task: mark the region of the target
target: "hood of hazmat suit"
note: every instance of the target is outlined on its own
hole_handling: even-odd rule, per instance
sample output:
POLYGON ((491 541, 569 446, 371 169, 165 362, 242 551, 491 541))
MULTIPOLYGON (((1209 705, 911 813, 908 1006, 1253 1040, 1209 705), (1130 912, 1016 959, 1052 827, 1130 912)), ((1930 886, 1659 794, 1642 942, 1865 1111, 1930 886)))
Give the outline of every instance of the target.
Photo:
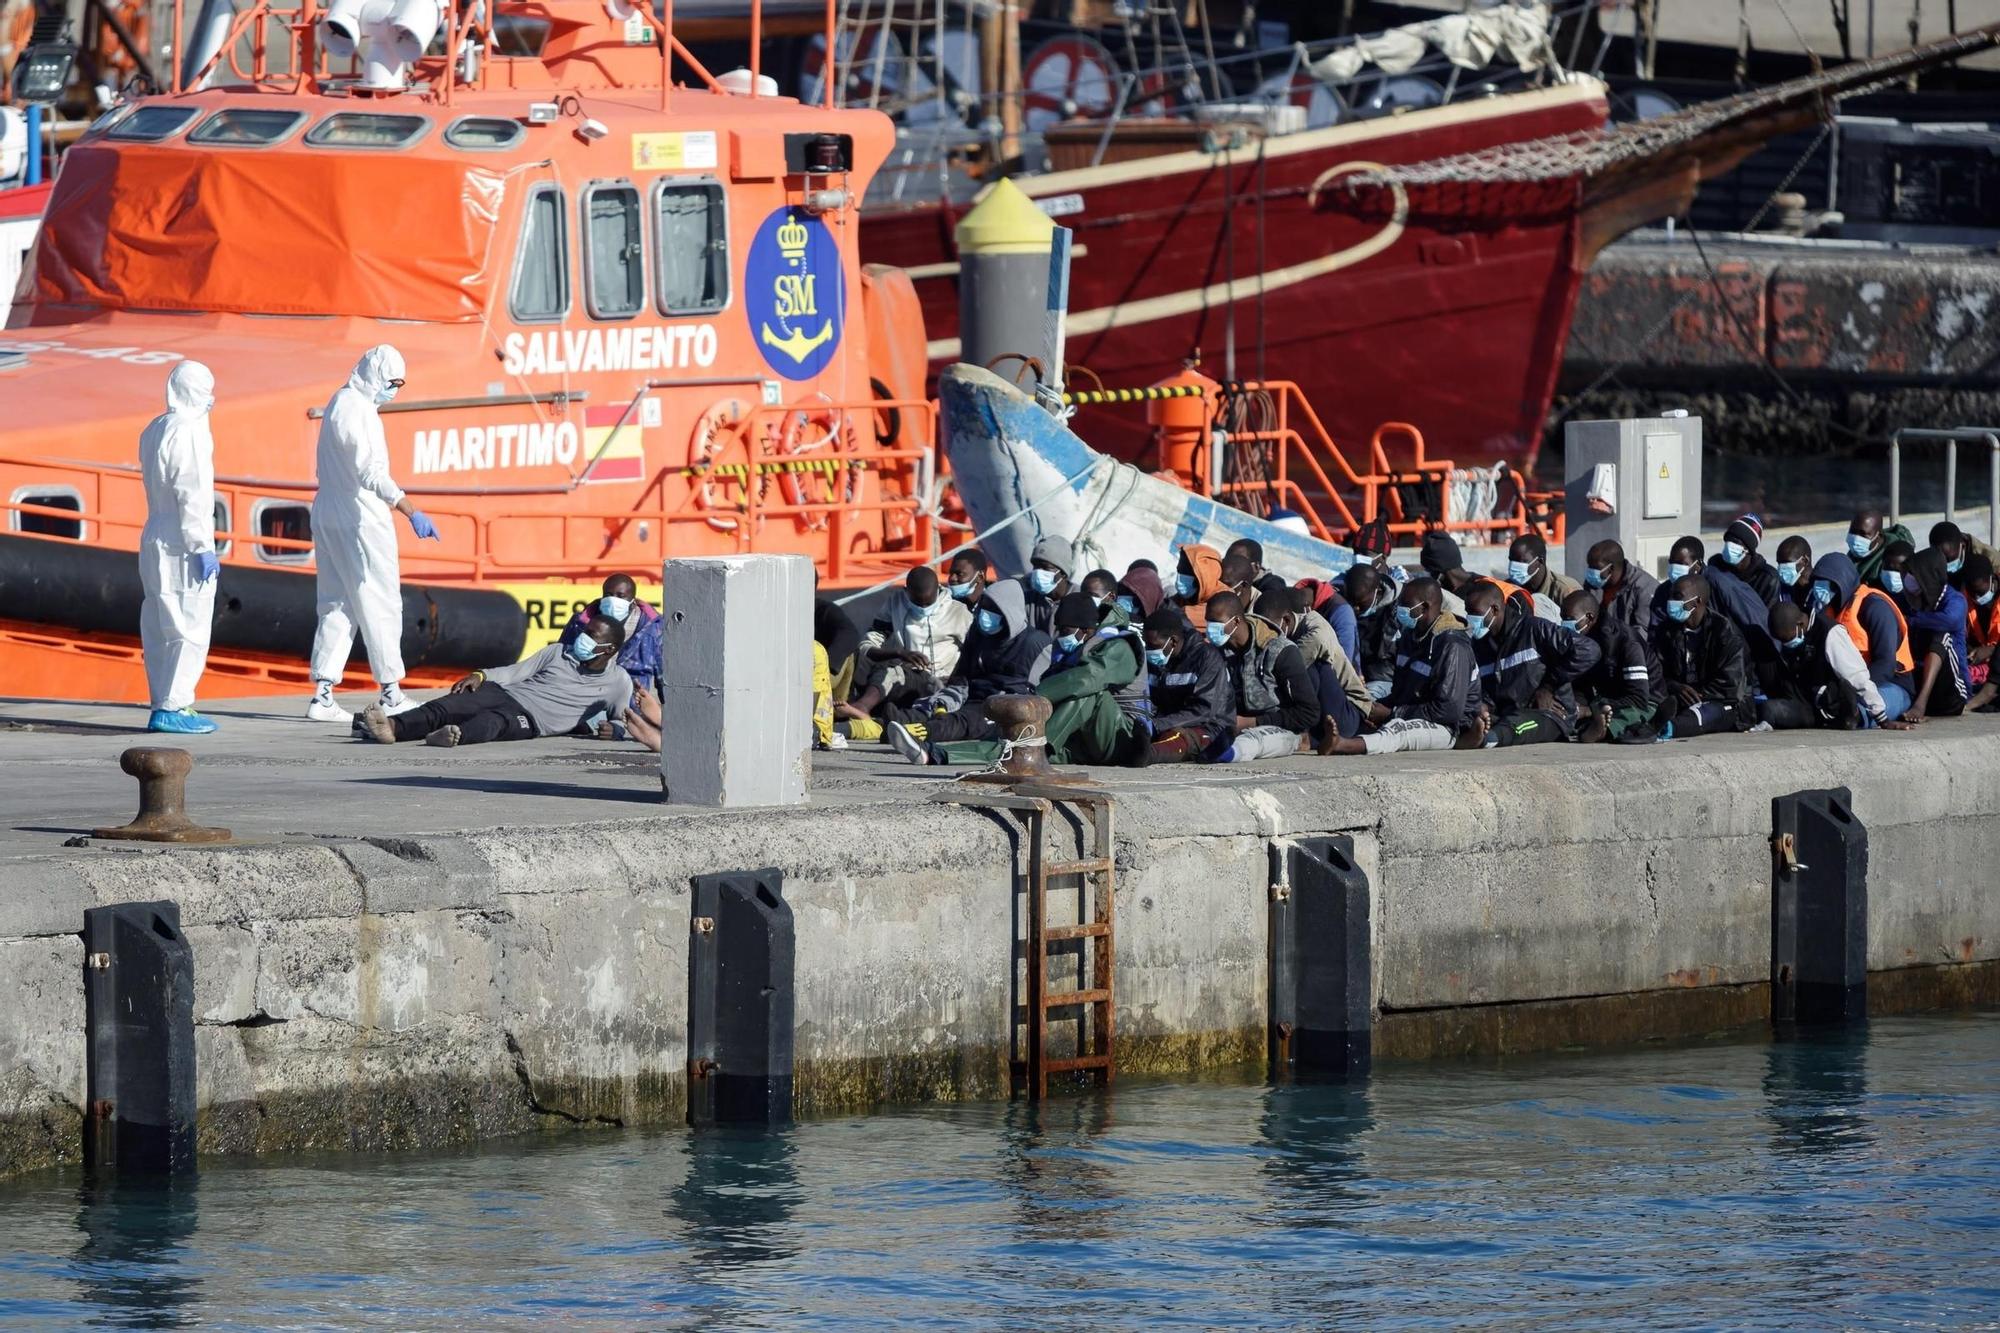
POLYGON ((140 627, 152 707, 172 712, 192 706, 209 645, 216 584, 198 577, 195 557, 215 551, 215 507, 212 438, 207 416, 215 400, 215 378, 204 364, 184 360, 169 373, 166 390, 167 411, 154 418, 142 431, 139 458, 148 516, 141 535, 139 557, 143 596, 140 627))
POLYGON ((330 399, 319 431, 316 454, 317 490, 312 508, 314 555, 318 573, 320 617, 311 664, 315 681, 340 680, 357 630, 363 637, 376 680, 386 685, 400 680, 403 674, 401 646, 403 618, 397 536, 392 509, 404 496, 390 474, 386 438, 377 404, 390 396, 389 381, 404 377, 404 360, 395 348, 382 344, 365 352, 347 381, 330 399))

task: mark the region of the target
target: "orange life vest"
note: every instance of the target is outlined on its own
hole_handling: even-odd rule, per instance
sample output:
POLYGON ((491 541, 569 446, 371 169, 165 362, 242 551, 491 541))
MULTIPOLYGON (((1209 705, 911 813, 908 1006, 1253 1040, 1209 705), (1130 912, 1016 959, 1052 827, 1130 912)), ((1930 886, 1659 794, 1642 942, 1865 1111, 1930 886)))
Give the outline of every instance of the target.
POLYGON ((1880 598, 1891 610, 1895 617, 1901 637, 1895 654, 1900 673, 1913 672, 1914 666, 1907 623, 1896 601, 1880 590, 1864 585, 1839 617, 1839 623, 1845 628, 1864 661, 1869 659, 1869 638, 1860 621, 1859 612, 1865 598, 1880 598))
POLYGON ((1535 614, 1533 596, 1527 589, 1503 579, 1492 576, 1481 576, 1480 581, 1489 583, 1500 589, 1506 598, 1520 604, 1529 615, 1535 614))
POLYGON ((2000 643, 2000 598, 1982 608, 1973 603, 1968 596, 1968 636, 1974 647, 2000 643))

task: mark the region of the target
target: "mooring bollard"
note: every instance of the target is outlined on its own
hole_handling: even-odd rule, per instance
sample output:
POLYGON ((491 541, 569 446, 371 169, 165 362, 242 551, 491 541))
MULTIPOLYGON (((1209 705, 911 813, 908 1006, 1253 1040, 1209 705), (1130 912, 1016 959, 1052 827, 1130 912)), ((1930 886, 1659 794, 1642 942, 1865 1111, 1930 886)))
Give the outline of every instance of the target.
POLYGON ((1054 769, 1049 761, 1046 725, 1054 710, 1051 701, 1038 695, 1002 695, 989 698, 985 705, 987 715, 999 728, 1003 741, 1003 756, 990 772, 970 774, 963 780, 1008 783, 1026 780, 1047 781, 1079 780, 1082 774, 1063 774, 1054 769))
POLYGON ((782 871, 768 869, 694 876, 688 974, 688 1122, 694 1125, 726 1123, 781 1124, 791 1120, 794 1046, 794 925, 791 910, 782 897, 782 871))
POLYGON ((192 953, 180 929, 178 906, 171 902, 142 902, 87 909, 84 914, 87 1098, 82 1147, 86 1167, 94 1171, 156 1174, 188 1171, 194 1166, 196 1101, 192 953))
POLYGON ((122 770, 140 781, 140 809, 134 820, 124 826, 94 829, 91 836, 101 839, 185 843, 211 843, 231 840, 230 830, 196 825, 185 814, 185 781, 194 764, 190 752, 178 748, 136 747, 125 750, 119 759, 122 770))
POLYGON ((1843 788, 1811 790, 1774 798, 1772 810, 1773 891, 1772 920, 1771 1013, 1774 1024, 1835 1024, 1865 1020, 1867 1009, 1867 830, 1853 815, 1850 791, 1843 788))
POLYGON ((1371 1070, 1373 1007, 1369 883, 1353 858, 1352 838, 1332 835, 1273 846, 1269 936, 1270 1011, 1267 1050, 1271 1075, 1348 1079, 1366 1076, 1371 1070))

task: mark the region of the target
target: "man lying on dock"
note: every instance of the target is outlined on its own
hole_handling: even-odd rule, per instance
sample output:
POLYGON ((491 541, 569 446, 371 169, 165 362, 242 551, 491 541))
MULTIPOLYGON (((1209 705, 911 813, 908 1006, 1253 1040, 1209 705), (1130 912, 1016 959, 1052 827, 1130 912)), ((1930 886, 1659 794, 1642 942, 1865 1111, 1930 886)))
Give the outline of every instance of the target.
POLYGON ((356 717, 363 737, 384 744, 418 740, 440 747, 564 735, 591 726, 600 717, 621 718, 634 696, 631 677, 614 661, 624 641, 621 623, 598 610, 569 644, 553 643, 519 663, 476 671, 454 683, 449 692, 416 708, 391 716, 375 704, 356 717))

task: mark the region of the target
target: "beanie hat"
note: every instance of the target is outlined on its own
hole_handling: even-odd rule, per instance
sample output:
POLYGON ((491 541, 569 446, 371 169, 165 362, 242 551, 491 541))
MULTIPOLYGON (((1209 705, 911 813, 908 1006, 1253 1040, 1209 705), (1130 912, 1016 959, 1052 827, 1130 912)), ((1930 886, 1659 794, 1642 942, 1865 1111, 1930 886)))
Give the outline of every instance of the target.
POLYGON ((1363 525, 1352 534, 1349 543, 1352 550, 1359 556, 1370 558, 1388 553, 1392 548, 1392 538, 1385 520, 1375 519, 1363 525))
POLYGON ((1075 576, 1075 557, 1072 545, 1066 538, 1052 534, 1045 534, 1038 538, 1031 552, 1031 560, 1043 562, 1056 568, 1067 578, 1075 576))
POLYGON ((1088 630, 1095 629, 1099 622, 1100 611, 1097 603, 1088 595, 1078 592, 1067 593, 1057 604, 1053 623, 1057 629, 1088 630))
POLYGON ((1422 541, 1419 559, 1421 567, 1434 578, 1446 572, 1464 568, 1459 545, 1446 532, 1434 531, 1425 535, 1422 541))
POLYGON ((1729 525, 1724 535, 1724 541, 1734 541, 1752 551, 1757 550, 1763 533, 1763 526, 1760 518, 1754 514, 1745 514, 1740 516, 1729 525))

